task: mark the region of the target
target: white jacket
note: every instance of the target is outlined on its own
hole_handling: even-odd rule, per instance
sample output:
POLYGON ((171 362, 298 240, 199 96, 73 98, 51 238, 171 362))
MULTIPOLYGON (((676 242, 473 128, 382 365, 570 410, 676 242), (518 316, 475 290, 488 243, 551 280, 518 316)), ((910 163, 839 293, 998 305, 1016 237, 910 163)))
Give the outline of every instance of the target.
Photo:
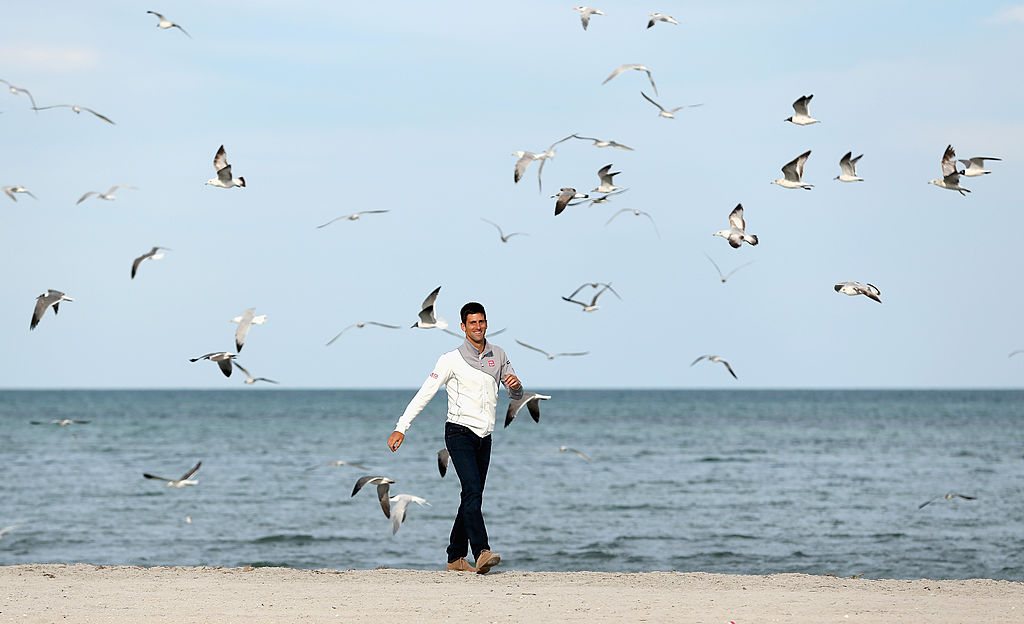
MULTIPOLYGON (((467 340, 459 348, 444 354, 439 358, 433 370, 409 404, 395 427, 395 431, 406 433, 415 417, 423 410, 443 384, 446 388, 448 399, 447 422, 465 426, 481 437, 489 435, 494 428, 499 385, 508 374, 515 374, 504 350, 487 342, 482 354, 467 340)), ((516 390, 508 389, 511 398, 522 398, 522 386, 516 390)))

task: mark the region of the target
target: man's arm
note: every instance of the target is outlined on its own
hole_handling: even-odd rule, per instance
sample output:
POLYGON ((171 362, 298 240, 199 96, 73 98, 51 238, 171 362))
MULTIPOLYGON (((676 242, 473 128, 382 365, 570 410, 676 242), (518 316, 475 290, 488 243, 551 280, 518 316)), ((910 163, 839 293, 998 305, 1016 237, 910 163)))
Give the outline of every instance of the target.
POLYGON ((522 399, 523 393, 523 389, 522 384, 516 375, 514 370, 506 357, 504 365, 501 373, 503 382, 506 387, 510 397, 514 400, 522 399))
POLYGON ((388 439, 388 446, 394 453, 404 440, 404 435, 411 425, 416 416, 423 410, 443 384, 447 383, 451 375, 451 370, 442 356, 436 363, 433 371, 424 382, 419 390, 409 403, 403 414, 398 421, 393 432, 388 439))

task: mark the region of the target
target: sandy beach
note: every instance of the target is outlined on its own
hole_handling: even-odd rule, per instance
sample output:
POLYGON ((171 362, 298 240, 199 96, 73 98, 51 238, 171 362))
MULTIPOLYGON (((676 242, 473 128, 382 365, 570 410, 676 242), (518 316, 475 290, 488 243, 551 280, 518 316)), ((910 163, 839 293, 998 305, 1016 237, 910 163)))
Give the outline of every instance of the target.
POLYGON ((631 573, 492 571, 489 575, 390 569, 362 570, 299 570, 280 568, 141 567, 35 564, 0 567, 0 622, 95 622, 354 622, 358 621, 451 622, 640 622, 746 623, 759 622, 958 623, 991 620, 1003 623, 1024 622, 1024 583, 992 580, 870 580, 791 574, 757 576, 667 572, 631 573))

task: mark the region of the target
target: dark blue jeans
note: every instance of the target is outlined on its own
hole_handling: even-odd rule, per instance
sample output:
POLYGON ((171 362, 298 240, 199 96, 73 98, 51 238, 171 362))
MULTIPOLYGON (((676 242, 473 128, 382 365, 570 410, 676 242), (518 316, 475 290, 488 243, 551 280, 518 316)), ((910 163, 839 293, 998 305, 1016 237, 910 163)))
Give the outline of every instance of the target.
POLYGON ((454 522, 447 551, 449 563, 467 556, 467 546, 471 547, 475 558, 483 550, 489 550, 488 540, 481 509, 482 495, 489 463, 491 447, 491 435, 481 438, 467 427, 451 423, 445 423, 445 444, 462 486, 460 506, 454 522))

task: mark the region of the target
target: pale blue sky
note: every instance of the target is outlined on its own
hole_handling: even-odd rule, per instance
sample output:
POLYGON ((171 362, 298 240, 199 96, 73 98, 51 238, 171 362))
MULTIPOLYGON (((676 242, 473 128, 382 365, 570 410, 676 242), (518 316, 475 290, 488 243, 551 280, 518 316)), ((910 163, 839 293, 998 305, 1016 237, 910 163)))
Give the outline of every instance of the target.
POLYGON ((40 198, 0 199, 0 387, 236 387, 243 380, 187 358, 234 347, 231 318, 250 306, 270 320, 253 330, 239 360, 255 374, 281 380, 286 387, 416 387, 455 339, 437 331, 352 329, 329 348, 323 344, 348 324, 366 319, 411 326, 423 297, 440 284, 439 313, 457 325, 459 307, 468 299, 484 302, 497 338, 528 387, 1017 387, 1024 376, 1024 356, 1006 357, 1024 344, 1015 326, 1024 298, 1018 287, 1021 165, 1024 160, 1024 92, 1017 65, 1024 56, 1024 6, 997 4, 750 2, 640 4, 609 1, 584 33, 570 2, 448 3, 200 2, 16 3, 6 8, 0 77, 32 91, 38 104, 84 104, 114 119, 116 127, 66 109, 32 112, 25 97, 0 92, 0 185, 24 184, 40 198), (567 141, 545 167, 544 194, 537 194, 534 164, 521 184, 511 183, 515 149, 538 151, 572 132, 621 141, 634 153, 567 141), (603 206, 570 208, 556 219, 550 195, 563 185, 589 191, 608 162, 629 192, 603 206), (969 197, 928 185, 949 142, 960 157, 997 156, 992 175, 962 180, 969 197), (651 67, 664 106, 704 103, 667 121, 639 95, 650 86, 637 71, 600 84, 616 66, 636 62, 651 67), (734 250, 714 236, 739 201, 761 245, 734 250), (601 310, 588 314, 560 299, 585 281, 611 281, 624 298, 603 297, 601 310), (204 186, 220 144, 248 188, 225 190, 204 186), (807 193, 770 185, 782 165, 808 148, 807 193), (28 332, 34 298, 51 287, 76 298, 28 332), (831 285, 849 279, 878 285, 884 304, 836 294, 831 285), (797 96, 813 93, 813 127, 784 123, 797 96), (862 184, 836 183, 840 156, 861 153, 862 184), (174 249, 129 280, 130 261, 155 244, 174 249), (587 357, 549 361, 514 344, 516 338, 552 351, 592 351, 587 357), (115 202, 77 201, 79 195, 127 183, 115 202), (392 212, 315 229, 330 218, 368 208, 392 212), (659 240, 645 219, 626 214, 604 224, 617 208, 642 208, 658 220, 659 240), (716 364, 688 365, 701 354, 720 354, 732 363, 738 382, 716 364), (528 234, 502 245, 483 217, 528 234), (147 9, 162 12, 192 34, 159 30, 147 9), (704 253, 725 269, 755 260, 723 286, 704 253), (681 24, 644 28, 652 10, 673 14, 681 24))

